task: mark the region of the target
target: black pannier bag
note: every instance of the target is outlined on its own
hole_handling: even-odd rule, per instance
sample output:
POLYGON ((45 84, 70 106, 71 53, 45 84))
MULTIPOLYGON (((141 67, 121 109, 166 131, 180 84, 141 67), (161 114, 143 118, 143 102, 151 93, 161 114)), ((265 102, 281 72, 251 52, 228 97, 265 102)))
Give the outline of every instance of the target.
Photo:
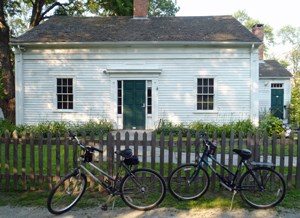
POLYGON ((139 164, 139 161, 137 156, 134 155, 129 158, 125 158, 124 163, 127 165, 135 165, 139 164))

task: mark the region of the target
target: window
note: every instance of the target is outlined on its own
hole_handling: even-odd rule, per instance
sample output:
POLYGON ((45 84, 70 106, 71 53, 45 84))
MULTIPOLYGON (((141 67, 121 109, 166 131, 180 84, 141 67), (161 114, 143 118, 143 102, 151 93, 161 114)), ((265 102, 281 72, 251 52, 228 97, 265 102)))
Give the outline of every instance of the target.
POLYGON ((148 87, 147 90, 147 114, 152 114, 152 87, 148 87))
POLYGON ((271 86, 271 88, 282 88, 283 86, 283 84, 281 83, 272 83, 271 86))
POLYGON ((152 82, 153 81, 149 80, 147 82, 147 96, 146 94, 147 102, 147 114, 152 114, 152 82))
POLYGON ((117 90, 118 94, 117 92, 118 105, 117 107, 118 113, 118 114, 122 114, 122 81, 117 81, 117 85, 118 85, 117 90))
POLYGON ((212 78, 198 78, 197 81, 197 110, 213 110, 214 108, 214 79, 212 78))
POLYGON ((56 90, 57 96, 57 109, 68 110, 73 109, 74 105, 73 94, 73 79, 71 78, 57 78, 57 92, 56 90))

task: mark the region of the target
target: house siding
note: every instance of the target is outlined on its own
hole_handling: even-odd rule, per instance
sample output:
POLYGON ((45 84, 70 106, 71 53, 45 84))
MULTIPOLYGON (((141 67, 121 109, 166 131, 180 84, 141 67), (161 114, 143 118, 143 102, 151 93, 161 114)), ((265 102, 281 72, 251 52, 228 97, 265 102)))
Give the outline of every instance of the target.
POLYGON ((87 121, 91 119, 106 119, 114 123, 116 128, 122 128, 122 116, 117 115, 116 81, 121 79, 142 79, 152 81, 153 97, 153 115, 147 115, 146 128, 153 129, 160 119, 167 119, 175 123, 188 123, 199 120, 206 122, 224 123, 249 118, 253 119, 253 114, 258 115, 258 110, 251 108, 254 100, 251 91, 252 86, 258 83, 257 79, 253 77, 253 71, 257 72, 258 68, 257 59, 257 49, 235 47, 229 48, 223 47, 217 48, 196 46, 192 47, 185 47, 126 46, 119 48, 112 47, 96 48, 67 48, 63 49, 53 48, 46 49, 42 48, 26 48, 25 52, 16 53, 16 60, 21 59, 22 64, 16 65, 16 71, 22 72, 23 82, 18 83, 23 93, 17 91, 17 98, 22 98, 21 105, 17 105, 19 109, 17 116, 17 124, 33 124, 44 121, 53 120, 59 121, 63 120, 70 121, 87 121), (56 77, 70 77, 74 79, 74 97, 75 107, 73 111, 62 112, 55 109, 55 81, 56 77), (213 111, 202 112, 196 110, 196 80, 201 77, 215 78, 215 107, 213 111), (149 73, 134 74, 120 73, 116 75, 106 74, 105 70, 118 69, 141 71, 145 69, 161 70, 161 74, 149 73))
POLYGON ((276 83, 282 83, 283 85, 282 89, 284 90, 284 94, 283 98, 284 102, 284 106, 286 106, 286 108, 283 115, 284 115, 284 119, 288 119, 288 114, 287 116, 288 111, 286 111, 289 106, 291 99, 291 88, 292 90, 291 82, 290 78, 283 79, 277 78, 279 79, 274 79, 264 78, 266 79, 261 78, 259 81, 259 94, 260 92, 259 99, 259 110, 260 116, 264 115, 266 113, 270 113, 271 105, 271 84, 276 83))

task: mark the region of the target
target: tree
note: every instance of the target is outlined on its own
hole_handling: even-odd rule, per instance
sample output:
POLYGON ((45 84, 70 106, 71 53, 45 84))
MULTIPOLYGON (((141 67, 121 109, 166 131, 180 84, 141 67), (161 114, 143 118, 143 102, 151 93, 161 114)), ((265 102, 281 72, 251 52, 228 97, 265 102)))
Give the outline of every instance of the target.
MULTIPOLYGON (((252 31, 252 27, 256 24, 263 24, 262 22, 256 19, 251 18, 247 13, 245 10, 239 10, 233 14, 233 18, 234 17, 240 22, 248 29, 251 31, 252 31)), ((273 45, 274 45, 274 38, 273 29, 270 25, 266 24, 264 24, 264 52, 268 57, 268 48, 273 45)))
MULTIPOLYGON (((54 15, 74 15, 78 16, 93 15, 107 15, 130 16, 133 14, 133 0, 52 0, 0 0, 0 108, 2 108, 5 118, 15 123, 15 92, 14 73, 13 54, 9 45, 10 38, 17 36, 25 32, 26 29, 35 27, 48 18, 54 15)), ((179 9, 172 0, 150 0, 149 9, 149 16, 174 16, 179 9)))
POLYGON ((11 7, 13 8, 12 2, 3 1, 1 0, 0 3, 0 74, 1 72, 0 81, 0 85, 3 85, 0 89, 1 96, 0 101, 0 108, 2 108, 5 117, 14 122, 15 107, 14 98, 14 93, 15 88, 14 77, 12 66, 13 66, 11 59, 11 51, 9 45, 10 29, 6 21, 6 13, 3 6, 5 6, 13 13, 14 13, 11 7))
POLYGON ((300 71, 300 27, 298 28, 293 27, 289 25, 288 25, 281 28, 278 33, 278 37, 280 37, 283 44, 288 45, 291 49, 286 58, 290 63, 292 67, 292 71, 294 74, 300 71))
POLYGON ((291 122, 295 125, 300 126, 300 28, 296 28, 288 25, 289 26, 285 26, 280 29, 278 35, 281 39, 283 44, 288 45, 291 49, 286 57, 287 62, 291 65, 292 73, 293 73, 292 94, 290 109, 290 118, 291 122))

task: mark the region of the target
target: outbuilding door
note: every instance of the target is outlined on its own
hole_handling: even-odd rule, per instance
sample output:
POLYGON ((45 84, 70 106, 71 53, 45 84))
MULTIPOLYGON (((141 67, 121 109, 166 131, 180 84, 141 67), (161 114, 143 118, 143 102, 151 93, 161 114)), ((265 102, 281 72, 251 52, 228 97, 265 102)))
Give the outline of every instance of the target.
POLYGON ((284 98, 283 100, 284 94, 284 90, 282 89, 271 89, 271 112, 272 114, 280 119, 283 119, 284 103, 284 98))
POLYGON ((124 80, 123 83, 123 129, 145 129, 145 100, 146 96, 145 87, 145 80, 124 80))

